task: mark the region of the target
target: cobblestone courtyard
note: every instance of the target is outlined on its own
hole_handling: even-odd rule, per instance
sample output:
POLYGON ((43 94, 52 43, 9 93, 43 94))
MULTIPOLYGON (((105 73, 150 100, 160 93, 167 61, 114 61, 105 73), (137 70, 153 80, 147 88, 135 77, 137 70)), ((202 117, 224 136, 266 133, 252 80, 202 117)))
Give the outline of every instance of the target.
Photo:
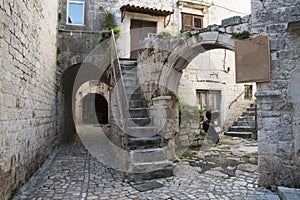
POLYGON ((220 144, 210 149, 202 150, 190 150, 182 156, 180 161, 175 164, 174 176, 172 177, 154 180, 164 186, 156 189, 140 192, 134 188, 141 183, 124 181, 121 174, 113 169, 108 168, 90 155, 83 145, 79 142, 61 145, 58 149, 53 152, 49 158, 40 169, 30 180, 17 194, 14 199, 28 199, 32 200, 53 199, 80 199, 84 200, 97 199, 132 199, 136 200, 151 199, 232 199, 249 199, 268 200, 279 199, 277 195, 266 189, 257 187, 257 155, 256 141, 252 141, 240 139, 230 138, 224 136, 221 140, 220 144))

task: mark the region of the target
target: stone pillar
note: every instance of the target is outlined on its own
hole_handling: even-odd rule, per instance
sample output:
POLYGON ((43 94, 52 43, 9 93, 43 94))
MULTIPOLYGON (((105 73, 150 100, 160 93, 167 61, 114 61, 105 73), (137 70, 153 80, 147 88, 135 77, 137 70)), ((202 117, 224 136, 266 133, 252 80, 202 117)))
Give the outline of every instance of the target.
POLYGON ((166 141, 167 141, 167 144, 165 148, 167 156, 167 159, 173 161, 177 159, 175 149, 176 145, 175 144, 175 136, 179 131, 179 117, 178 102, 177 102, 170 97, 172 96, 158 96, 160 97, 153 98, 152 101, 153 104, 150 108, 150 114, 155 126, 156 126, 159 135, 166 141))
POLYGON ((299 23, 300 19, 300 10, 299 1, 286 1, 268 0, 264 1, 256 0, 252 0, 252 34, 268 35, 270 39, 271 79, 269 83, 258 83, 257 88, 258 90, 256 94, 258 107, 258 133, 259 147, 258 151, 259 155, 259 185, 267 187, 278 185, 282 185, 290 187, 300 187, 299 140, 299 118, 299 104, 297 103, 299 98, 299 80, 297 73, 299 70, 299 27, 298 32, 289 28, 290 24, 299 23))

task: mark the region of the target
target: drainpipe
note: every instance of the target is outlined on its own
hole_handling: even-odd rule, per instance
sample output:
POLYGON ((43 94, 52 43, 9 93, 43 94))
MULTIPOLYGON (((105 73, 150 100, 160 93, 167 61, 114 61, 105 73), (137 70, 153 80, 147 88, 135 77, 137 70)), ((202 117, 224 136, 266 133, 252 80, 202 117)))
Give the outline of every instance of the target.
POLYGON ((174 9, 173 18, 173 26, 172 35, 175 35, 175 25, 174 27, 175 23, 175 15, 178 13, 174 13, 177 11, 176 6, 177 8, 177 4, 176 1, 178 0, 173 0, 173 11, 174 9))

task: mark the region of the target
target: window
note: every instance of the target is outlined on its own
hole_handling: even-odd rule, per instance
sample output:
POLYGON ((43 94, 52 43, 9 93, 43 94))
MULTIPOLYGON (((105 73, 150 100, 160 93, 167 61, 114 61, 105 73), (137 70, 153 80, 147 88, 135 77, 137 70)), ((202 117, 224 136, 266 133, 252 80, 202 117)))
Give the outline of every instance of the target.
POLYGON ((84 0, 68 0, 67 15, 67 24, 78 25, 84 25, 84 0))
POLYGON ((198 15, 194 15, 190 14, 182 13, 182 30, 185 31, 189 31, 193 28, 202 28, 203 26, 203 17, 198 15))
POLYGON ((197 90, 196 92, 198 103, 199 106, 201 110, 203 110, 216 109, 220 111, 221 99, 221 91, 215 90, 197 90))
POLYGON ((253 95, 253 90, 252 85, 245 85, 245 88, 244 99, 251 100, 253 95))

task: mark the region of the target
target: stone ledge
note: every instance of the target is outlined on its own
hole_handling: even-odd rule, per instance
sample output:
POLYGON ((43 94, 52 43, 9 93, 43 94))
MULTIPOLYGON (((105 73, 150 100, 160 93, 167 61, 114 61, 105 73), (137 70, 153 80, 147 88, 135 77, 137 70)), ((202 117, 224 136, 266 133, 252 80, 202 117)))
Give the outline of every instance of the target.
POLYGON ((281 91, 271 90, 267 90, 263 91, 258 91, 255 93, 255 97, 268 97, 277 96, 281 96, 282 92, 281 91))
POLYGON ((280 186, 276 189, 278 189, 278 193, 281 199, 284 200, 293 200, 300 199, 300 189, 291 188, 283 187, 280 186))
POLYGON ((163 100, 171 100, 172 99, 171 96, 159 96, 151 99, 154 101, 163 100))

